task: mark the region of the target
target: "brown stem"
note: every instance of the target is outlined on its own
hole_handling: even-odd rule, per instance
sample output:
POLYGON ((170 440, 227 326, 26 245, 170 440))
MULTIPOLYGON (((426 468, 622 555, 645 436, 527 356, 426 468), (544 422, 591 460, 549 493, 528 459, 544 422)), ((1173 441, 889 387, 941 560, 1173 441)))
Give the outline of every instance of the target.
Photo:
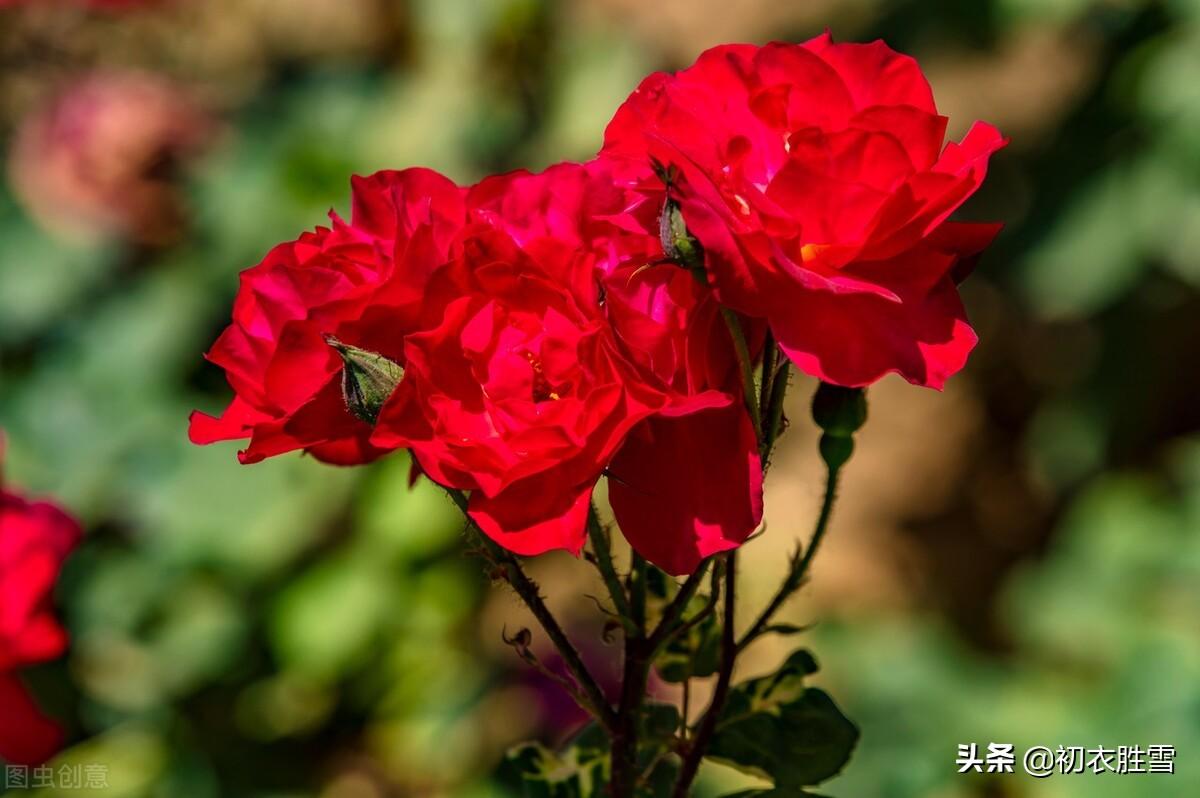
POLYGON ((735 629, 736 571, 736 550, 727 556, 725 572, 725 594, 721 660, 712 700, 701 721, 684 760, 673 793, 673 798, 687 798, 688 792, 698 772, 701 761, 716 729, 717 724, 730 690, 734 666, 738 651, 735 629))
POLYGON ((789 573, 779 590, 739 642, 737 647, 742 650, 766 630, 773 616, 782 606, 803 584, 816 553, 827 529, 836 497, 839 473, 840 469, 830 468, 828 472, 826 488, 821 508, 812 538, 802 555, 799 551, 793 556, 789 573))
POLYGON ((759 396, 760 417, 766 429, 770 429, 766 420, 770 409, 771 387, 775 378, 779 352, 772 332, 768 328, 763 346, 759 396))
POLYGON ((689 575, 670 604, 666 607, 658 624, 647 639, 647 647, 652 658, 656 653, 658 649, 670 639, 679 629, 677 623, 683 614, 691 600, 695 595, 709 566, 710 560, 703 560, 693 573, 689 575))
POLYGON ((594 504, 589 508, 588 531, 594 554, 594 562, 608 590, 618 616, 623 622, 632 617, 628 600, 614 566, 608 532, 600 522, 597 509, 594 504))
MULTIPOLYGON (((499 568, 504 578, 528 607, 558 651, 567 668, 579 685, 588 702, 582 705, 611 735, 617 727, 617 719, 613 710, 598 684, 587 668, 578 652, 543 600, 538 586, 523 570, 518 559, 510 552, 501 547, 481 532, 467 516, 469 529, 487 555, 499 568)), ((457 489, 446 489, 449 495, 466 515, 468 505, 467 497, 457 489)))
POLYGON ((677 627, 667 638, 666 642, 687 632, 703 621, 714 612, 720 597, 720 577, 722 573, 718 563, 718 567, 714 569, 710 596, 705 606, 695 615, 677 627))
POLYGON ((768 466, 771 453, 775 443, 782 430, 784 400, 789 386, 790 362, 785 358, 774 371, 771 383, 764 383, 763 396, 764 409, 762 418, 763 428, 760 451, 764 473, 768 466))
POLYGON ((722 305, 720 309, 724 321, 732 339, 741 371, 744 400, 754 428, 758 433, 761 442, 762 423, 759 407, 759 401, 756 391, 753 373, 754 368, 750 358, 747 342, 737 314, 732 310, 722 305))
POLYGON ((646 617, 647 581, 648 562, 634 549, 631 556, 631 568, 626 580, 627 588, 630 598, 630 615, 635 628, 635 636, 640 637, 645 634, 646 617))
POLYGON ((621 698, 616 718, 617 724, 612 736, 612 773, 610 792, 612 798, 632 798, 639 776, 638 759, 638 724, 645 695, 651 659, 646 648, 646 638, 626 636, 621 698))

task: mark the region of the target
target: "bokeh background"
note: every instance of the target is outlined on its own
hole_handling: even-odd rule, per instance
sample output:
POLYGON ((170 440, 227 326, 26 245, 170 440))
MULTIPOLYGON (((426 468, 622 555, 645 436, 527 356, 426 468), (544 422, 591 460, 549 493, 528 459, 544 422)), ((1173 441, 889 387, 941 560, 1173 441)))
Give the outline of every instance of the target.
MULTIPOLYGON (((218 410, 229 396, 220 373, 200 356, 226 322, 238 271, 347 203, 349 174, 424 164, 466 183, 493 171, 589 157, 613 109, 648 71, 685 66, 705 47, 728 41, 802 40, 827 28, 844 41, 879 38, 920 58, 955 136, 983 117, 1013 137, 963 217, 1008 223, 964 292, 983 343, 943 395, 889 378, 870 391, 871 413, 813 582, 787 610, 825 667, 820 678, 864 732, 848 771, 821 791, 845 798, 1151 798, 1200 795, 1200 163, 1200 3, 1195 0, 809 0, 574 0, 179 0, 108 2, 29 0, 0 7, 0 425, 8 435, 7 481, 59 499, 84 520, 89 534, 62 581, 59 600, 74 640, 69 656, 29 675, 41 699, 71 730, 61 762, 107 765, 111 798, 505 797, 491 773, 506 747, 524 738, 559 739, 580 721, 568 702, 525 670, 499 635, 524 623, 515 597, 491 586, 464 548, 454 510, 426 485, 410 490, 402 455, 361 470, 331 469, 296 455, 242 468, 231 445, 193 448, 184 435, 190 409, 218 410), (1175 776, 958 776, 954 762, 958 743, 1091 746, 1174 744, 1180 753, 1175 776)), ((746 547, 745 611, 766 599, 815 513, 822 477, 805 405, 814 385, 795 380, 786 434, 769 475, 767 533, 746 547)), ((545 557, 533 569, 599 669, 615 660, 579 587, 591 571, 569 557, 545 557)), ((747 656, 745 676, 772 669, 795 641, 768 641, 747 656)), ((705 774, 704 796, 749 783, 716 767, 705 774)))

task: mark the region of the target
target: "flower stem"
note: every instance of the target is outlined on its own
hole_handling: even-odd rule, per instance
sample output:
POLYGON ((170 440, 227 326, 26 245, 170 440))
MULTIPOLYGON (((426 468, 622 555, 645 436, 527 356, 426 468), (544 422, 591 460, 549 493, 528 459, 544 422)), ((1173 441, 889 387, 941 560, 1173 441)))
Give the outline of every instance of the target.
POLYGON ((588 531, 593 550, 596 565, 607 588, 618 616, 624 621, 631 619, 630 606, 625 592, 615 568, 611 552, 611 547, 608 533, 601 523, 595 505, 589 509, 588 524, 588 531))
POLYGON ((660 648, 684 625, 678 623, 691 600, 695 595, 709 567, 710 558, 702 561, 693 573, 689 575, 670 604, 666 607, 658 624, 647 638, 647 644, 651 657, 655 656, 660 648))
POLYGON ((642 637, 645 633, 646 618, 647 578, 647 561, 635 551, 632 554, 631 570, 627 579, 627 585, 630 596, 630 615, 636 630, 636 637, 642 637))
POLYGON ((790 368, 790 361, 784 359, 775 371, 770 384, 764 382, 763 393, 764 404, 762 444, 760 450, 764 471, 775 443, 782 430, 784 400, 789 386, 790 368))
POLYGON ((616 726, 611 735, 612 774, 610 788, 611 798, 632 798, 639 775, 638 762, 638 729, 642 706, 645 699, 651 659, 646 647, 646 638, 626 636, 625 651, 620 704, 616 716, 616 726))
POLYGON ((825 491, 821 508, 812 537, 807 547, 793 556, 791 566, 783 584, 768 605, 738 643, 739 650, 743 649, 766 631, 773 616, 780 608, 802 585, 827 529, 836 496, 840 467, 829 467, 825 491))
POLYGON ((672 794, 674 798, 687 798, 688 792, 697 774, 701 761, 713 735, 730 690, 734 666, 739 650, 735 634, 737 555, 736 550, 727 555, 725 573, 725 588, 721 659, 712 699, 700 722, 681 767, 680 773, 672 794))
MULTIPOLYGON (((765 337, 762 358, 759 398, 760 416, 766 424, 770 411, 770 399, 772 391, 772 387, 778 365, 778 356, 779 352, 775 342, 774 336, 768 327, 765 337)), ((783 366, 786 367, 788 361, 784 360, 783 366)), ((767 423, 767 429, 771 426, 767 423)))
POLYGON ((629 595, 629 616, 631 629, 627 627, 624 642, 624 659, 621 696, 616 715, 616 726, 611 732, 611 775, 610 792, 612 798, 626 798, 633 795, 639 775, 638 764, 638 736, 641 711, 645 698, 652 657, 646 636, 647 561, 634 550, 626 585, 629 595))
POLYGON ((723 576, 722 564, 719 560, 713 570, 710 596, 704 607, 697 613, 674 629, 664 642, 669 642, 669 640, 690 630, 703 621, 713 613, 720 599, 721 585, 721 580, 723 576))
POLYGON ((488 558, 499 567, 504 578, 528 607, 558 651, 568 670, 579 685, 587 702, 583 706, 610 734, 615 732, 617 725, 616 715, 595 679, 587 668, 578 652, 545 603, 538 586, 523 570, 519 561, 514 555, 497 544, 480 531, 467 514, 468 500, 461 490, 446 488, 447 493, 468 519, 467 526, 488 558))
POLYGON ((745 403, 755 430, 760 434, 759 440, 762 441, 762 423, 754 377, 754 370, 745 336, 738 318, 734 311, 722 305, 721 313, 732 338, 741 371, 745 403))

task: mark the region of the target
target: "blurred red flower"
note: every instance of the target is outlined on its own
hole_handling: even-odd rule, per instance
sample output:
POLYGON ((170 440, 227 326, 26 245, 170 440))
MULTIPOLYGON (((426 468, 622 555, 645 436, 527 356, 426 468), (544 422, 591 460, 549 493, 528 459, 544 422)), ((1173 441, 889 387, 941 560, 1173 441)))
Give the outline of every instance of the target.
POLYGON ((22 668, 56 658, 64 652, 67 642, 66 634, 55 618, 52 602, 52 592, 64 560, 80 539, 79 525, 59 508, 47 502, 31 502, 0 488, 0 758, 20 765, 42 762, 57 750, 61 736, 57 725, 43 715, 21 684, 16 672, 22 668))
POLYGON ((799 368, 828 382, 863 387, 894 370, 913 383, 939 388, 962 367, 977 338, 966 319, 955 285, 1000 227, 945 221, 983 182, 989 155, 1007 143, 992 126, 978 122, 961 142, 942 147, 947 119, 937 113, 930 88, 915 61, 882 44, 835 44, 827 33, 804 44, 728 45, 707 50, 694 65, 676 74, 657 73, 648 77, 620 108, 607 129, 601 156, 640 175, 652 158, 677 170, 669 193, 679 201, 688 228, 704 247, 709 272, 722 302, 750 316, 767 319, 782 347, 799 368))
POLYGON ((88 239, 108 235, 122 236, 143 244, 162 245, 178 239, 184 220, 182 201, 172 180, 176 165, 199 151, 212 138, 217 125, 181 88, 156 76, 140 73, 95 73, 72 84, 20 123, 9 157, 10 178, 18 199, 41 226, 67 237, 88 239))
POLYGON ((464 222, 462 191, 448 179, 425 168, 383 172, 352 180, 353 206, 349 224, 331 213, 332 224, 274 248, 259 265, 243 272, 231 323, 206 357, 223 369, 236 395, 219 419, 197 411, 191 416, 190 437, 195 444, 242 438, 251 439, 238 458, 245 464, 300 448, 327 462, 349 465, 369 461, 385 451, 369 442, 372 426, 347 412, 341 387, 342 357, 326 342, 327 335, 405 363, 404 335, 418 328, 427 311, 422 300, 430 273, 446 260, 449 244, 464 222))

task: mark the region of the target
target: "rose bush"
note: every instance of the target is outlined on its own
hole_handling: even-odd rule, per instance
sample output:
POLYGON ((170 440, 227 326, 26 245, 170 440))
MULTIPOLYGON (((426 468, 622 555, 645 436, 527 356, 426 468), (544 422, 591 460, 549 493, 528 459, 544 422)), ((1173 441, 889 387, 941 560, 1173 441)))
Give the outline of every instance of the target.
POLYGON ((62 737, 57 724, 43 715, 20 681, 18 670, 61 656, 67 645, 67 635, 56 619, 52 604, 52 592, 64 560, 79 540, 81 532, 78 524, 59 508, 47 502, 29 501, 11 492, 0 489, 0 759, 19 764, 41 763, 56 751, 62 737))
POLYGON ((652 158, 678 171, 670 191, 680 204, 688 229, 704 247, 708 271, 721 301, 750 316, 766 319, 784 351, 803 371, 835 384, 864 387, 888 372, 897 372, 910 382, 938 388, 963 366, 975 340, 955 288, 999 226, 946 221, 982 183, 990 155, 1006 143, 993 126, 977 122, 961 142, 942 146, 947 120, 937 112, 929 86, 915 61, 883 44, 835 44, 827 33, 803 44, 727 45, 710 49, 685 71, 650 75, 619 109, 607 129, 601 156, 639 176, 652 158))
POLYGON ((803 631, 772 619, 805 582, 867 409, 863 387, 889 372, 935 388, 962 367, 975 341, 956 288, 998 227, 947 221, 984 179, 989 156, 1005 143, 994 128, 980 122, 960 142, 942 146, 946 124, 916 63, 882 45, 835 45, 827 34, 802 45, 718 46, 678 75, 651 75, 616 113, 595 161, 490 177, 465 190, 429 171, 386 172, 354 183, 353 217, 279 247, 243 276, 233 321, 209 355, 226 373, 237 395, 220 419, 194 414, 190 433, 196 442, 249 437, 243 463, 301 448, 330 463, 362 463, 393 449, 410 449, 415 470, 448 489, 473 522, 467 531, 498 577, 509 583, 553 642, 569 678, 545 669, 525 628, 504 639, 522 659, 551 676, 595 722, 561 755, 536 745, 515 748, 506 763, 524 794, 550 794, 561 784, 582 795, 686 797, 706 755, 746 769, 797 795, 838 773, 849 759, 859 733, 825 692, 804 683, 818 668, 809 651, 795 651, 778 673, 735 686, 736 657, 759 637, 803 631), (761 522, 763 467, 781 430, 790 360, 822 380, 812 405, 827 480, 812 537, 791 556, 783 583, 746 630, 737 632, 737 548, 761 522), (615 707, 515 556, 564 549, 580 555, 590 536, 594 562, 613 606, 605 628, 624 632, 622 684, 615 707), (715 676, 710 704, 698 718, 646 698, 653 669, 673 682, 715 676), (661 570, 688 578, 676 583, 634 556, 623 579, 593 505, 593 491, 605 476, 613 515, 635 552, 661 570))

